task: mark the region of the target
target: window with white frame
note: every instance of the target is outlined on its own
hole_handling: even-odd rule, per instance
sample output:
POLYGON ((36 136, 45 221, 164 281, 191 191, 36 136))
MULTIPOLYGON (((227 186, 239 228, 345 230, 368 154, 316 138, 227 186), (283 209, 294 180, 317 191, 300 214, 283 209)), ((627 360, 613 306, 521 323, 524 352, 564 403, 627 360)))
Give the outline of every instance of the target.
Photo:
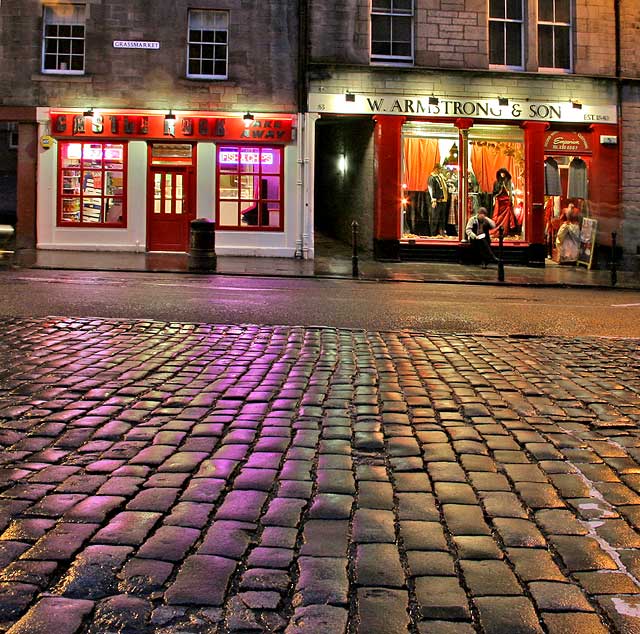
POLYGON ((519 69, 523 68, 523 0, 489 0, 489 65, 519 69))
POLYGON ((538 66, 542 68, 569 71, 572 67, 571 42, 571 5, 570 0, 538 0, 538 66))
POLYGON ((224 79, 228 78, 228 37, 229 15, 227 11, 207 10, 189 10, 188 37, 187 70, 187 76, 191 78, 224 79))
POLYGON ((375 62, 392 62, 409 63, 413 62, 413 0, 372 0, 371 15, 371 60, 375 62))
POLYGON ((50 73, 83 74, 85 67, 85 4, 52 4, 44 6, 43 22, 42 73, 50 73))

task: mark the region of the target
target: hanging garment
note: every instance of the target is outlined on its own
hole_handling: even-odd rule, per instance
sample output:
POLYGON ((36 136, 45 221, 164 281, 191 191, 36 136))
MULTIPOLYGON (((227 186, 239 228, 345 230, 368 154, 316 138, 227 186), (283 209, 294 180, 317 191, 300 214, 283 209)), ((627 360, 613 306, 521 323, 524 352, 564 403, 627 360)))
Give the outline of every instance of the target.
POLYGON ((544 166, 544 175, 545 189, 544 194, 547 196, 561 196, 562 194, 560 176, 558 164, 552 157, 548 157, 545 161, 544 166))
POLYGON ((588 199, 588 190, 587 167, 585 161, 578 157, 575 157, 571 162, 569 166, 568 187, 567 198, 588 199))

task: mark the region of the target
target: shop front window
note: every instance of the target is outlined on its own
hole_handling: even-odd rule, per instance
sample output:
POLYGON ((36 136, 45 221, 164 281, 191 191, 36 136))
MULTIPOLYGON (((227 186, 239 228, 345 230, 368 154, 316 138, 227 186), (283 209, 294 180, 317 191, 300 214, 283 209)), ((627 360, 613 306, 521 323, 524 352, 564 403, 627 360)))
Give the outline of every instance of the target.
POLYGON ((505 126, 473 126, 469 131, 469 192, 468 215, 484 206, 497 227, 491 233, 497 238, 501 226, 505 241, 516 241, 523 240, 525 235, 525 185, 524 140, 522 131, 519 127, 505 126))
POLYGON ((488 216, 497 224, 493 233, 497 237, 501 226, 505 241, 518 241, 524 239, 525 222, 524 141, 520 127, 500 126, 473 126, 468 132, 468 147, 459 148, 463 137, 455 126, 416 122, 403 125, 402 238, 409 240, 432 240, 455 242, 464 238, 464 230, 468 219, 481 207, 486 208, 488 216), (459 187, 465 171, 467 179, 466 189, 459 187), (465 170, 459 157, 469 156, 465 170))
POLYGON ((421 123, 414 123, 403 126, 403 152, 402 233, 404 238, 430 238, 442 240, 457 240, 459 236, 458 197, 459 163, 458 130, 452 125, 441 125, 421 123))
POLYGON ((126 145, 122 144, 87 142, 59 142, 59 151, 58 226, 126 227, 125 195, 126 189, 126 145))
POLYGON ((283 150, 279 147, 269 147, 231 146, 218 146, 217 155, 217 223, 219 227, 225 229, 275 231, 283 231, 283 150))

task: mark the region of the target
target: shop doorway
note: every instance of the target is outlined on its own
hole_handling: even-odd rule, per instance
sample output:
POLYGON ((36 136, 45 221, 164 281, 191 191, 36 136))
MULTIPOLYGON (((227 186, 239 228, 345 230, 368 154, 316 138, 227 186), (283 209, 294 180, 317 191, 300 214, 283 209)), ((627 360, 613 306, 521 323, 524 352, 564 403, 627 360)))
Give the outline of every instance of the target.
POLYGON ((194 177, 192 164, 191 146, 167 145, 154 144, 151 148, 151 157, 148 182, 147 211, 147 250, 154 251, 187 252, 188 251, 190 222, 195 218, 195 209, 193 193, 194 177))

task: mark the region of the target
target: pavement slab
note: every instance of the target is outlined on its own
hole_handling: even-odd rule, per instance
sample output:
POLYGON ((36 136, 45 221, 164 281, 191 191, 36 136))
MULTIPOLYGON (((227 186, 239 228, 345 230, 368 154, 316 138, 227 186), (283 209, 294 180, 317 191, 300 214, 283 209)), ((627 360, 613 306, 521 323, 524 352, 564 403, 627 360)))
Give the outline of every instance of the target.
POLYGON ((213 324, 53 317, 4 319, 0 329, 0 633, 98 634, 110 630, 232 634, 236 632, 440 634, 529 634, 626 633, 640 629, 640 361, 637 340, 551 337, 535 338, 419 332, 372 332, 334 328, 213 324))

